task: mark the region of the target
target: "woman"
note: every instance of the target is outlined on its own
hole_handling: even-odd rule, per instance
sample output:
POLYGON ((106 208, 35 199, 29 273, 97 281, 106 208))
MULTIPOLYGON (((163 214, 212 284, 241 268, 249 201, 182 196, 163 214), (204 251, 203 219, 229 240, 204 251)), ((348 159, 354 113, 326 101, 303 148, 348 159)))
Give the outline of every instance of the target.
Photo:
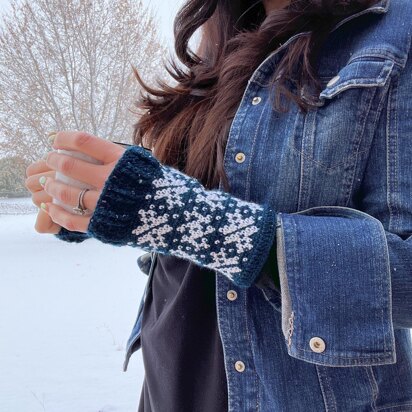
POLYGON ((55 153, 27 168, 27 184, 37 205, 43 204, 35 229, 67 241, 81 241, 89 237, 118 246, 136 246, 153 253, 150 275, 135 328, 130 339, 127 358, 141 346, 146 371, 139 411, 412 411, 412 266, 412 75, 411 34, 412 6, 409 0, 329 0, 267 1, 189 0, 175 19, 177 56, 187 69, 170 68, 178 84, 151 89, 135 74, 147 93, 138 103, 143 112, 135 128, 134 145, 126 150, 108 141, 82 132, 57 132, 52 148, 77 150, 101 160, 103 165, 93 165, 55 153), (92 185, 97 189, 84 192, 53 180, 55 170, 92 185), (70 214, 50 201, 52 197, 93 212, 92 216, 70 214), (190 51, 187 42, 200 26, 204 30, 198 56, 190 51), (48 178, 43 186, 37 181, 42 175, 48 178), (141 147, 153 147, 153 154, 141 147))

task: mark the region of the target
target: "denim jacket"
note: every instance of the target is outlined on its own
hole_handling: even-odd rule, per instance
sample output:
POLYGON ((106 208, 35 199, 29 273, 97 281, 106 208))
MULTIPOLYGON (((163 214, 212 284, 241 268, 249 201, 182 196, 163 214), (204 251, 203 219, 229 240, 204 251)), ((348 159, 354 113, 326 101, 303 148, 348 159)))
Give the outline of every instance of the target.
MULTIPOLYGON (((376 4, 343 20, 333 28, 319 57, 319 74, 323 90, 316 96, 308 89, 302 95, 316 104, 305 114, 292 104, 286 114, 272 110, 272 91, 268 82, 287 46, 308 32, 297 33, 263 61, 251 76, 231 125, 226 148, 224 163, 233 196, 258 203, 268 203, 278 212, 276 234, 280 289, 265 275, 248 289, 239 288, 223 276, 216 276, 216 300, 219 329, 223 345, 228 386, 229 412, 386 411, 412 411, 412 344, 410 330, 412 326, 412 61, 411 48, 412 0, 381 0, 376 4)), ((148 282, 140 303, 136 322, 128 342, 124 371, 132 354, 139 349, 143 303, 150 287, 157 253, 151 253, 148 282)))

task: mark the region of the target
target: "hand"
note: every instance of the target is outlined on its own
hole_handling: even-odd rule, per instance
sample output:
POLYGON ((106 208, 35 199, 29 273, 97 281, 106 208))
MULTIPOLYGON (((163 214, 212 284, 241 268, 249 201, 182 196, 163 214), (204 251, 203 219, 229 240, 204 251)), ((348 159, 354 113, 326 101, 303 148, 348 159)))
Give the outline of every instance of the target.
MULTIPOLYGON (((118 160, 126 150, 121 146, 101 138, 79 131, 61 131, 56 134, 52 146, 55 149, 71 150, 83 153, 101 161, 102 165, 97 165, 69 156, 55 152, 48 153, 46 163, 48 167, 65 175, 93 186, 97 190, 90 190, 85 193, 83 200, 84 207, 90 210, 92 214, 83 216, 70 213, 58 205, 50 202, 46 203, 46 210, 53 222, 70 231, 75 231, 86 233, 91 218, 106 181, 118 160)), ((74 207, 78 205, 78 200, 81 189, 56 181, 54 176, 47 176, 43 189, 51 198, 55 198, 66 204, 74 207)))
POLYGON ((32 202, 40 209, 36 219, 35 230, 39 233, 48 233, 55 234, 59 232, 61 228, 61 226, 53 222, 50 216, 44 210, 40 208, 41 203, 51 202, 52 198, 43 190, 43 188, 39 182, 39 178, 42 176, 53 178, 55 177, 55 171, 48 167, 45 160, 41 160, 31 164, 26 169, 26 175, 25 186, 32 194, 32 202))

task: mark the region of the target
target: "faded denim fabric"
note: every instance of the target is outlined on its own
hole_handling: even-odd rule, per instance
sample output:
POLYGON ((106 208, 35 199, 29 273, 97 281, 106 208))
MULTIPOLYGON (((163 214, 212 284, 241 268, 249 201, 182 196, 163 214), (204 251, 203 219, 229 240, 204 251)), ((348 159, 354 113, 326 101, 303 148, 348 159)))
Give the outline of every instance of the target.
MULTIPOLYGON (((412 0, 381 0, 378 4, 347 18, 335 27, 321 53, 319 72, 323 88, 317 97, 308 89, 303 96, 317 102, 316 107, 304 114, 292 103, 287 113, 278 113, 271 109, 273 92, 267 85, 286 47, 304 32, 296 34, 263 61, 251 77, 231 126, 225 154, 225 169, 231 184, 231 193, 239 198, 259 203, 268 202, 278 213, 276 235, 278 264, 281 283, 280 291, 267 278, 247 289, 238 288, 223 276, 216 276, 216 294, 219 328, 224 350, 230 412, 386 411, 412 411, 412 342, 410 332, 412 325, 412 57, 411 52, 412 0), (236 291, 237 299, 227 299, 230 290, 236 291), (238 153, 246 155, 243 162, 235 161, 238 153), (235 368, 242 361, 246 368, 235 368)), ((129 339, 124 370, 132 353, 139 349, 142 307, 152 276, 157 254, 153 253, 147 286, 141 301, 135 326, 129 339)))

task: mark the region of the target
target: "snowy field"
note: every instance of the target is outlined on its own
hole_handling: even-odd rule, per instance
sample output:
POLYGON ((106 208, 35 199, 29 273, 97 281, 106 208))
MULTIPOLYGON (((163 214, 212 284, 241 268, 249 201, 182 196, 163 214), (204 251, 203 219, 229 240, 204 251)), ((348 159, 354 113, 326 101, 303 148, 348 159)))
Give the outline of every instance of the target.
POLYGON ((122 371, 126 342, 133 326, 147 277, 138 270, 136 259, 143 252, 137 248, 106 245, 94 239, 89 239, 79 244, 72 244, 58 240, 54 235, 37 233, 34 228, 37 210, 30 199, 0 199, 0 405, 0 412, 135 412, 137 408, 144 374, 140 350, 131 357, 127 373, 122 371))

